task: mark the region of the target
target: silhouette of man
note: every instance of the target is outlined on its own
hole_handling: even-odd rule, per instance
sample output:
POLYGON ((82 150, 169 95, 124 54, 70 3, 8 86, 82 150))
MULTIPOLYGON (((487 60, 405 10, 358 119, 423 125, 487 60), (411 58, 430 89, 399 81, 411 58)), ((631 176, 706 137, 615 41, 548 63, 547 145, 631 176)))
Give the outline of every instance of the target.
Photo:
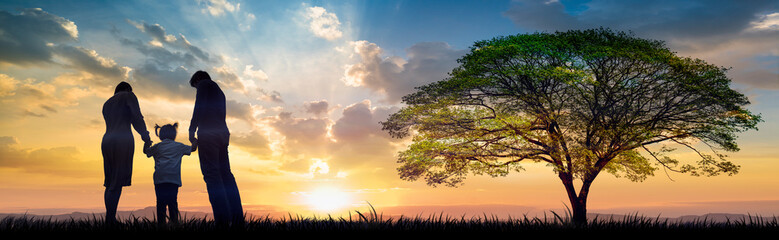
POLYGON ((190 85, 197 89, 195 105, 189 129, 189 137, 191 142, 198 145, 201 170, 205 180, 209 197, 213 212, 215 221, 220 224, 229 223, 243 223, 244 219, 240 196, 234 176, 231 172, 228 155, 229 133, 225 120, 226 114, 226 102, 224 94, 220 88, 205 71, 198 71, 190 78, 190 85), (197 138, 194 137, 197 131, 197 138))
POLYGON ((106 125, 106 131, 102 139, 101 148, 104 164, 104 176, 105 174, 104 184, 105 188, 104 199, 106 210, 106 222, 111 223, 116 223, 116 213, 119 199, 122 191, 122 187, 131 185, 134 147, 134 139, 130 128, 131 124, 140 135, 145 144, 152 144, 139 107, 138 100, 132 91, 132 87, 126 82, 120 82, 115 89, 115 94, 106 101, 103 106, 102 112, 106 125))

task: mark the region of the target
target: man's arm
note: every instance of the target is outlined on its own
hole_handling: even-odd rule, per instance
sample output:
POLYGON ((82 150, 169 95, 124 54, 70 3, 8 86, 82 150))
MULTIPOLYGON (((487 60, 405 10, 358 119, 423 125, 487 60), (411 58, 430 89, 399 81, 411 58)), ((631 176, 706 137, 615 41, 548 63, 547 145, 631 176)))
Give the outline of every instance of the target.
POLYGON ((204 106, 204 100, 205 95, 201 89, 202 88, 197 88, 196 98, 192 118, 190 123, 189 132, 189 138, 190 142, 194 144, 197 140, 195 136, 198 126, 202 109, 204 106))
POLYGON ((138 99, 131 91, 128 95, 128 99, 127 104, 130 110, 131 123, 134 129, 138 132, 142 139, 146 144, 151 142, 150 138, 149 133, 146 128, 145 122, 141 113, 139 106, 138 99))

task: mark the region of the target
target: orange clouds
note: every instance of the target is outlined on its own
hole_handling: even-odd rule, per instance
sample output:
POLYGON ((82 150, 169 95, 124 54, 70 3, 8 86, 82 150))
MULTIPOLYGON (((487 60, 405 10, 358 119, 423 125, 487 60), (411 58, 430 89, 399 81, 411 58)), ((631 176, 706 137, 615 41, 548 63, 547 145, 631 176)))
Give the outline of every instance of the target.
POLYGON ((5 168, 20 169, 26 172, 32 173, 74 177, 93 177, 100 173, 99 169, 94 167, 99 163, 84 160, 80 158, 81 154, 75 147, 60 147, 50 148, 28 149, 20 148, 18 140, 14 137, 6 136, 1 136, 0 141, 0 168, 5 168))

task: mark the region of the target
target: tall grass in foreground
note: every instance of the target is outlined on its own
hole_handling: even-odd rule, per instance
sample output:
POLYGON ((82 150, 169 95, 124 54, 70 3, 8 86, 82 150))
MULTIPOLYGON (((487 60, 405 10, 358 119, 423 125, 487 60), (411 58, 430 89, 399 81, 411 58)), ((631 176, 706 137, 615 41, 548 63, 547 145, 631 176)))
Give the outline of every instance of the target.
POLYGON ((356 212, 354 217, 345 218, 289 216, 289 218, 275 219, 268 217, 250 217, 243 226, 217 226, 214 221, 203 218, 184 218, 177 224, 160 225, 152 219, 133 217, 121 221, 117 224, 107 224, 102 218, 94 216, 90 219, 73 219, 62 221, 28 217, 7 217, 0 220, 0 233, 37 233, 70 232, 76 233, 97 232, 116 232, 139 233, 161 232, 178 233, 200 233, 230 231, 235 232, 275 232, 279 233, 308 232, 433 232, 468 233, 491 232, 498 233, 517 232, 608 232, 612 233, 626 231, 706 233, 713 234, 731 232, 769 233, 779 233, 779 218, 768 219, 753 216, 721 222, 710 221, 705 219, 689 222, 678 222, 634 215, 626 216, 620 219, 594 219, 585 225, 577 225, 572 222, 569 215, 561 216, 553 212, 548 218, 529 218, 525 216, 521 218, 499 219, 494 216, 487 216, 470 218, 439 215, 425 217, 384 217, 373 210, 369 213, 356 212))

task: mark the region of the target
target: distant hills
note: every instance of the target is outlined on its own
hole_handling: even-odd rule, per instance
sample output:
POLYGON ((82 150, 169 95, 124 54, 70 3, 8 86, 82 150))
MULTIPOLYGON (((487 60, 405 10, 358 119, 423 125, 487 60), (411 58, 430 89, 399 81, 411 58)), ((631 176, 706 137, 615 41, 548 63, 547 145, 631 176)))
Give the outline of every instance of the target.
MULTIPOLYGON (((408 218, 418 217, 423 219, 432 218, 473 218, 508 219, 509 217, 514 219, 528 217, 547 218, 551 219, 555 216, 550 212, 531 207, 510 205, 458 205, 456 206, 409 206, 383 207, 376 212, 385 219, 392 218, 396 219, 401 216, 408 218)), ((663 217, 644 215, 638 215, 661 221, 678 222, 676 221, 688 222, 701 221, 705 220, 711 222, 742 221, 773 220, 776 216, 759 216, 744 214, 718 213, 710 213, 699 215, 685 215, 677 217, 663 217)), ((63 221, 72 219, 77 220, 102 219, 105 213, 88 213, 79 211, 66 214, 46 215, 11 213, 0 213, 0 219, 8 217, 20 217, 25 216, 40 219, 63 221)), ((269 206, 246 206, 245 208, 250 217, 261 218, 265 216, 278 219, 298 216, 269 206)), ((156 207, 148 207, 131 211, 118 211, 116 216, 120 219, 138 218, 155 219, 156 213, 156 207)), ((589 213, 588 219, 607 219, 622 220, 636 215, 589 213)), ((210 212, 181 210, 182 216, 188 219, 193 218, 199 219, 212 217, 210 212)), ((560 216, 565 216, 565 211, 556 211, 560 216)), ((352 216, 356 219, 357 215, 352 216)))

